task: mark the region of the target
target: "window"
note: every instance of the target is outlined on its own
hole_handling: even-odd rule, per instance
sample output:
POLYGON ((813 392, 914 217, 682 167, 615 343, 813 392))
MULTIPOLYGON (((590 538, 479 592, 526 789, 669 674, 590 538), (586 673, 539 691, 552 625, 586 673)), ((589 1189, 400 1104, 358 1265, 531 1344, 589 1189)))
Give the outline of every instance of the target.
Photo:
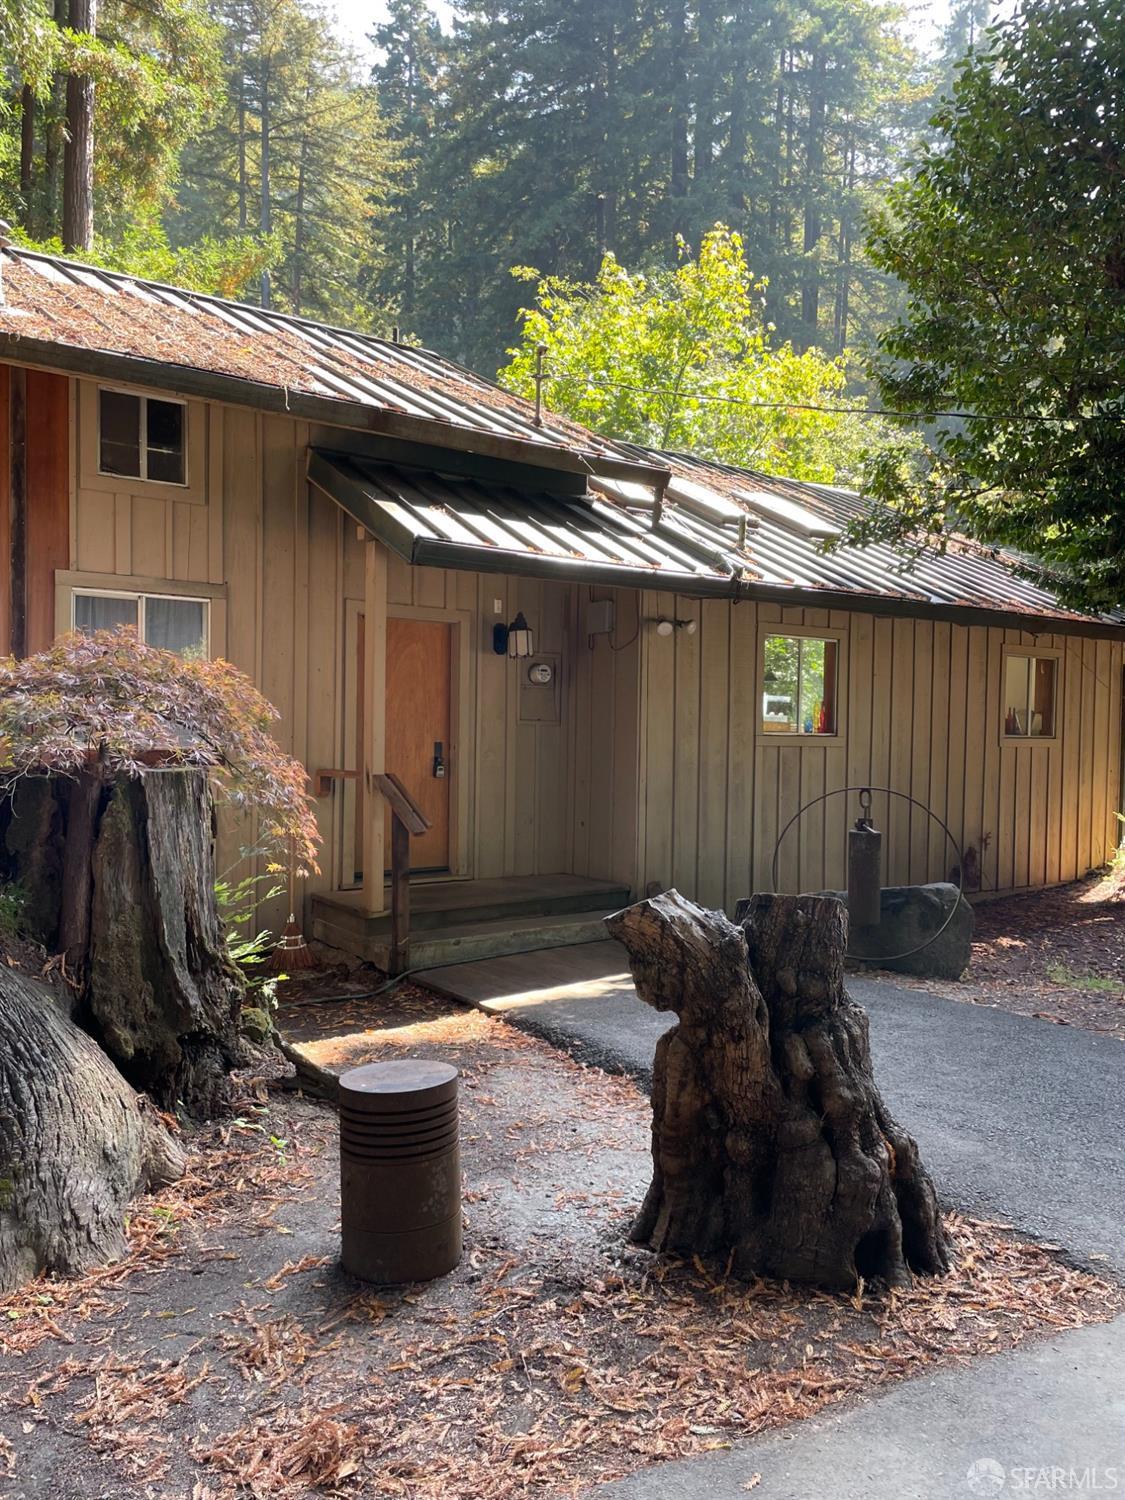
POLYGON ((101 473, 179 485, 186 485, 185 430, 185 408, 183 403, 103 388, 98 391, 99 469, 101 473))
POLYGON ((765 637, 761 727, 763 732, 808 735, 835 735, 839 644, 838 640, 799 636, 769 635, 765 637))
POLYGON ((1055 732, 1055 711, 1058 659, 1054 656, 1010 652, 1004 658, 1003 735, 1012 738, 1051 738, 1055 732))
POLYGON ((76 591, 73 597, 73 622, 75 628, 85 633, 127 625, 133 627, 147 644, 182 653, 192 651, 205 653, 208 649, 209 623, 209 601, 173 596, 76 591))

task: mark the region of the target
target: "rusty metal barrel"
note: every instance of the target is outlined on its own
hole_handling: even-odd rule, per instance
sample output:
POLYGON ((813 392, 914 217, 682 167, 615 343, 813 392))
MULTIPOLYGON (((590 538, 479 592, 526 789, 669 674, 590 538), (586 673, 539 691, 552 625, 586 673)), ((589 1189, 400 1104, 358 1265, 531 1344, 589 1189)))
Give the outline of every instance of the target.
POLYGON ((456 1268, 462 1253, 461 1187, 458 1120, 458 1069, 448 1064, 417 1057, 365 1065, 343 1074, 339 1087, 341 1171, 342 1263, 345 1270, 364 1280, 386 1284, 432 1280, 456 1268))

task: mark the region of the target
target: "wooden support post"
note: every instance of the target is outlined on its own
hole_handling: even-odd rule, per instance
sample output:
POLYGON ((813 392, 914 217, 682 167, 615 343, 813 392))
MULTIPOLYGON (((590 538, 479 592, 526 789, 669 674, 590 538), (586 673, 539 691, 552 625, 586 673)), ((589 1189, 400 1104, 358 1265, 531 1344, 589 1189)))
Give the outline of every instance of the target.
POLYGON ((392 816, 391 887, 391 946, 389 973, 396 976, 409 968, 410 916, 409 876, 410 872, 410 831, 396 811, 392 816))
POLYGON ((371 914, 386 910, 385 885, 386 854, 385 845, 385 804, 375 780, 385 772, 386 712, 387 556, 381 544, 371 539, 365 546, 364 663, 364 775, 363 886, 364 908, 371 914))

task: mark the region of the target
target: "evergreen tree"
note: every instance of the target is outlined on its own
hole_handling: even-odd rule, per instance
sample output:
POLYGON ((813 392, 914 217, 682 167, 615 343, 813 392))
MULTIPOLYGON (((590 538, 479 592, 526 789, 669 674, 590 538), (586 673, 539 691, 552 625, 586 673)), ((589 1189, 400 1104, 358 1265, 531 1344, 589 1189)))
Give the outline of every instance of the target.
POLYGON ((631 263, 672 263, 677 235, 694 242, 719 219, 743 233, 754 269, 769 277, 769 315, 794 342, 839 350, 881 318, 886 281, 862 259, 859 230, 868 203, 887 184, 906 132, 913 59, 900 31, 901 12, 879 0, 764 0, 752 6, 727 0, 645 0, 631 8, 606 0, 461 0, 430 148, 420 169, 429 201, 442 206, 446 234, 433 234, 413 272, 420 297, 419 331, 430 340, 441 337, 471 363, 487 368, 515 312, 513 290, 501 273, 510 265, 531 263, 546 274, 589 281, 607 249, 631 263))
POLYGON ((184 151, 183 181, 170 222, 176 243, 190 243, 213 225, 257 233, 275 252, 260 281, 260 302, 358 326, 383 321, 381 310, 368 304, 363 289, 380 268, 376 225, 390 196, 396 160, 372 87, 363 80, 357 58, 336 36, 325 13, 294 0, 217 0, 214 12, 223 29, 226 98, 215 122, 184 151))
MULTIPOLYGON (((181 149, 208 114, 220 90, 218 34, 201 0, 154 0, 140 8, 125 0, 104 0, 97 8, 96 35, 92 28, 93 6, 84 30, 70 30, 71 12, 65 0, 5 0, 0 10, 0 56, 19 100, 9 115, 10 128, 18 123, 19 174, 5 175, 4 210, 29 238, 46 242, 63 235, 63 162, 70 123, 93 112, 87 123, 92 141, 92 203, 83 203, 81 218, 92 219, 103 251, 134 225, 162 207, 174 188, 181 149)), ((70 242, 91 250, 89 228, 68 224, 70 242)))
POLYGON ((389 134, 401 152, 400 173, 390 200, 384 234, 385 269, 375 284, 376 293, 397 310, 408 331, 413 329, 419 316, 417 259, 441 255, 441 221, 428 194, 429 183, 425 169, 441 121, 440 104, 446 49, 440 26, 424 0, 390 0, 386 20, 371 33, 370 40, 381 51, 381 59, 371 71, 380 109, 388 124, 389 134))
POLYGON ((1051 584, 1071 604, 1094 611, 1120 608, 1125 590, 1125 512, 1119 495, 1125 450, 1120 398, 1125 378, 1125 209, 1114 187, 1125 137, 1125 21, 1119 11, 1071 0, 1026 0, 960 68, 951 98, 936 115, 937 139, 922 150, 911 176, 895 189, 874 227, 872 254, 907 287, 905 317, 884 333, 874 372, 882 400, 914 424, 919 414, 929 419, 929 450, 913 463, 886 452, 870 467, 869 492, 888 503, 871 517, 865 533, 911 540, 960 530, 1042 561, 1051 584))

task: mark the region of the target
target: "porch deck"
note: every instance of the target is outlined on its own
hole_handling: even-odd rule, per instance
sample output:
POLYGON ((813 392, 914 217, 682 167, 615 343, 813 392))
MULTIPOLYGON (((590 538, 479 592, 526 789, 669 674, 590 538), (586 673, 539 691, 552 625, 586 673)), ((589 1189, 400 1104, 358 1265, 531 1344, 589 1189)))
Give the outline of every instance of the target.
MULTIPOLYGON (((411 967, 445 964, 596 941, 604 938, 603 918, 631 900, 629 888, 623 884, 562 873, 549 875, 471 880, 414 876, 411 881, 411 967)), ((364 908, 362 890, 311 896, 311 936, 385 968, 390 956, 390 911, 371 913, 364 908)))

